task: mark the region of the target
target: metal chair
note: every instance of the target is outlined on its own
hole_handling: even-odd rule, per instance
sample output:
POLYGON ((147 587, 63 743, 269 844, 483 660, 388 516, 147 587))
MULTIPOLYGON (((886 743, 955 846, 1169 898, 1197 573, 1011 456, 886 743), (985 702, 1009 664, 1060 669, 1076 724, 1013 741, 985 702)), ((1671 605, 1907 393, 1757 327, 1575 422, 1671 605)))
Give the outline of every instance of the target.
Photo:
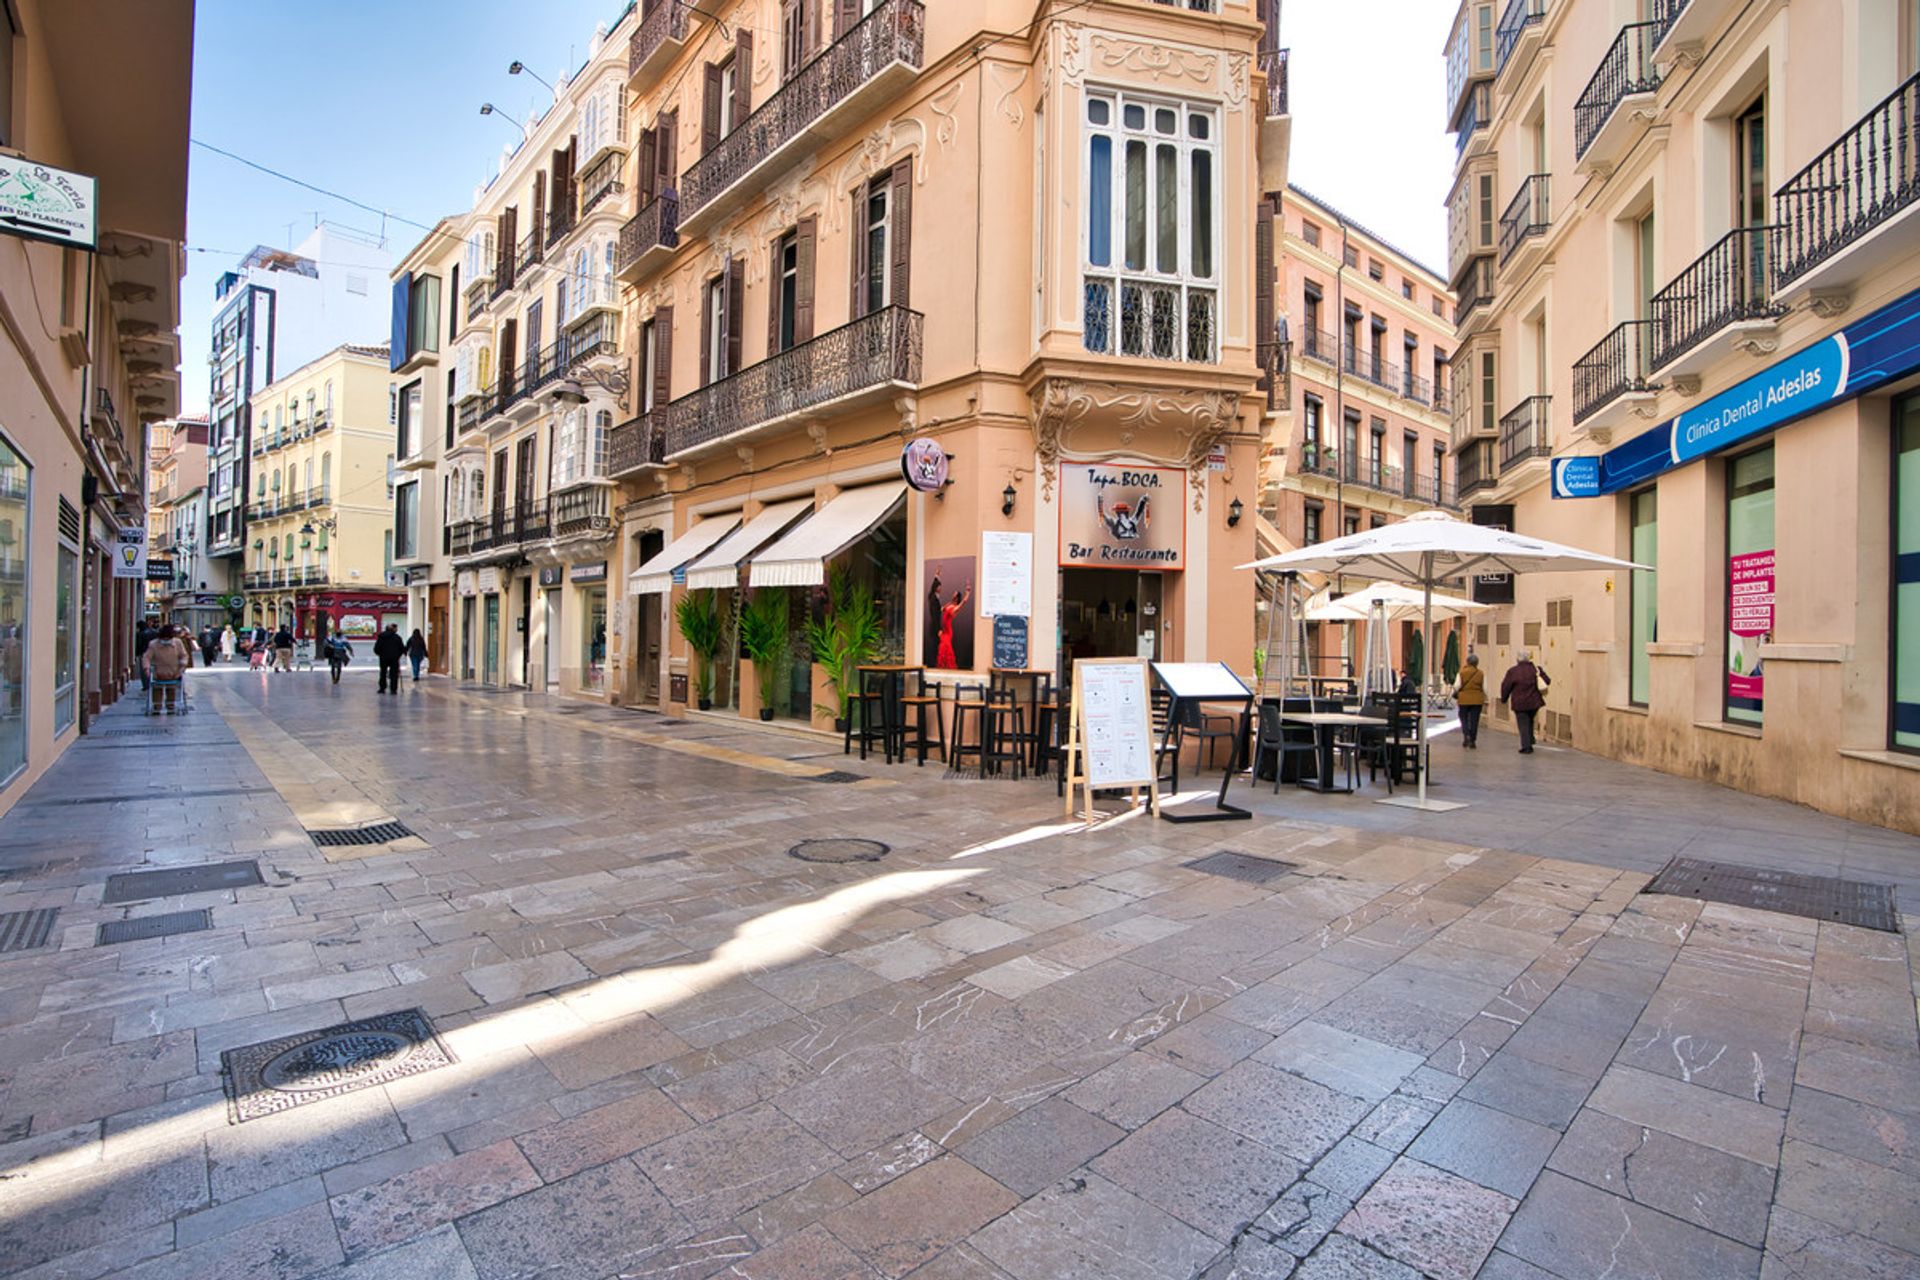
POLYGON ((954 728, 948 758, 949 767, 957 769, 963 766, 967 755, 973 755, 983 777, 986 771, 987 696, 985 687, 979 684, 958 684, 954 686, 953 717, 954 728), (972 745, 967 745, 966 718, 970 713, 974 716, 974 737, 972 745))
POLYGON ((982 713, 985 746, 982 755, 982 772, 998 773, 1002 764, 1010 765, 1015 780, 1025 777, 1027 756, 1026 707, 1019 702, 1015 691, 1010 688, 988 690, 986 703, 982 713))
POLYGON ((901 722, 895 727, 896 743, 900 759, 904 762, 908 748, 914 748, 918 767, 925 767, 928 746, 938 746, 943 761, 947 760, 946 739, 940 711, 940 697, 937 684, 934 693, 928 694, 925 672, 918 672, 918 693, 901 695, 901 722), (930 709, 932 714, 934 737, 929 736, 927 716, 930 709))
POLYGON ((1274 791, 1277 795, 1284 779, 1286 759, 1303 755, 1309 763, 1312 776, 1318 780, 1317 746, 1312 726, 1287 724, 1283 718, 1283 711, 1301 709, 1282 705, 1269 700, 1259 705, 1258 728, 1250 784, 1260 779, 1262 768, 1271 763, 1274 791))
POLYGON ((878 742, 890 763, 892 744, 885 697, 885 677, 880 673, 865 673, 860 690, 850 696, 846 738, 843 743, 844 755, 857 740, 861 761, 867 759, 869 745, 878 742))

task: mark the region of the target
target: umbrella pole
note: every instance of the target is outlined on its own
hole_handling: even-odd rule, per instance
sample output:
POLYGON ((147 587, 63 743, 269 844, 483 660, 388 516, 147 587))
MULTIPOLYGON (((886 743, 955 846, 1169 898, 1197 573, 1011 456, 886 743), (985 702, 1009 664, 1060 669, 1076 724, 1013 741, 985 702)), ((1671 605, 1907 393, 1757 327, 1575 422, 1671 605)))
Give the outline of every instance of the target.
MULTIPOLYGON (((1416 742, 1418 777, 1416 796, 1412 799, 1390 796, 1377 803, 1442 813, 1466 806, 1462 802, 1428 799, 1427 714, 1425 691, 1431 672, 1431 643, 1423 646, 1419 688, 1416 710, 1417 718, 1416 742)), ((1430 637, 1432 632, 1431 622, 1433 569, 1433 556, 1429 551, 1421 557, 1423 600, 1422 614, 1424 633, 1430 637)))

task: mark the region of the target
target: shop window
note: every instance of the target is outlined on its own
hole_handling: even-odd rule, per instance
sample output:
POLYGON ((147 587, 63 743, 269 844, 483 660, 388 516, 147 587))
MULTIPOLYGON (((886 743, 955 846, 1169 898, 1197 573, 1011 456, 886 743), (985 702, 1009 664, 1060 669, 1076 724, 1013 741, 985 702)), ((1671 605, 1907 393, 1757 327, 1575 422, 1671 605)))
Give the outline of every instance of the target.
POLYGON ((1894 587, 1891 677, 1892 686, 1891 745, 1896 750, 1920 752, 1920 397, 1909 397, 1897 403, 1894 412, 1894 587))
POLYGON ((1087 214, 1083 243, 1083 343, 1095 353, 1208 363, 1218 360, 1217 328, 1219 283, 1216 258, 1218 169, 1215 112, 1201 106, 1096 93, 1087 97, 1085 118, 1087 214))
MULTIPOLYGON (((1657 569, 1630 572, 1630 612, 1629 703, 1643 706, 1649 703, 1650 673, 1649 645, 1657 641, 1657 569)), ((1656 566, 1658 553, 1657 490, 1650 488, 1634 493, 1630 499, 1631 534, 1630 558, 1637 563, 1656 566)))
MULTIPOLYGON (((30 531, 28 517, 31 468, 4 438, 0 438, 0 784, 18 774, 27 764, 27 696, 24 681, 28 671, 27 650, 30 607, 26 589, 30 531)), ((8 39, 8 29, 0 17, 0 43, 8 39)))
POLYGON ((394 515, 395 557, 408 561, 416 556, 417 548, 418 486, 416 481, 399 485, 396 489, 394 515))
POLYGON ((78 627, 80 562, 77 544, 71 544, 63 539, 57 549, 53 684, 54 732, 63 732, 75 722, 77 714, 78 627))
POLYGON ((604 689, 607 636, 607 589, 603 586, 581 588, 582 613, 580 634, 581 646, 580 684, 583 691, 600 692, 604 689))
POLYGON ((1303 525, 1303 545, 1312 545, 1322 541, 1322 524, 1323 508, 1317 504, 1309 504, 1304 508, 1303 525))
POLYGON ((1760 648, 1771 641, 1775 579, 1774 452, 1770 444, 1729 461, 1727 525, 1728 556, 1725 715, 1729 721, 1756 724, 1763 722, 1764 672, 1760 648))

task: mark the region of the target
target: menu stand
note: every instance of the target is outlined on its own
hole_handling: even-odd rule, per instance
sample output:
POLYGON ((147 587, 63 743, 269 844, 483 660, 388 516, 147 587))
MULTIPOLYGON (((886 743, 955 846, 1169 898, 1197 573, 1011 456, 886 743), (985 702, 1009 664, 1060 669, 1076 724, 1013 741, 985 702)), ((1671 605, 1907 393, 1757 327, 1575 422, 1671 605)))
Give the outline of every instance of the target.
MULTIPOLYGON (((1230 781, 1244 768, 1255 694, 1223 663, 1153 663, 1153 672, 1170 696, 1166 725, 1155 761, 1156 767, 1176 743, 1182 713, 1189 705, 1237 703, 1237 722, 1228 766, 1224 772, 1214 810, 1193 813, 1159 812, 1158 817, 1175 824, 1224 821, 1251 820, 1253 812, 1227 803, 1230 781)), ((1176 749, 1173 759, 1173 790, 1178 793, 1179 756, 1176 749)))

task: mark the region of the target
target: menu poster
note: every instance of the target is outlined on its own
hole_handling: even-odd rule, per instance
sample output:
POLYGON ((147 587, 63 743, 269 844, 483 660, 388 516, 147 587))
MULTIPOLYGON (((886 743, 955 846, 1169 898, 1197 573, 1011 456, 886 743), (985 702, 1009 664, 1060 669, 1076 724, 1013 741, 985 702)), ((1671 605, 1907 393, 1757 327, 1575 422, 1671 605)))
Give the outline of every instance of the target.
POLYGON ((1031 533, 990 531, 983 534, 981 613, 996 617, 1029 617, 1031 612, 1033 566, 1033 537, 1031 533))
POLYGON ((1728 694, 1731 699, 1750 702, 1757 707, 1762 703, 1764 679, 1759 647, 1768 640, 1773 629, 1775 578, 1775 551, 1769 550, 1730 556, 1730 590, 1728 664, 1728 694))
POLYGON ((1155 781, 1145 664, 1135 660, 1082 660, 1074 665, 1078 713, 1083 734, 1084 776, 1088 788, 1152 785, 1155 781))

